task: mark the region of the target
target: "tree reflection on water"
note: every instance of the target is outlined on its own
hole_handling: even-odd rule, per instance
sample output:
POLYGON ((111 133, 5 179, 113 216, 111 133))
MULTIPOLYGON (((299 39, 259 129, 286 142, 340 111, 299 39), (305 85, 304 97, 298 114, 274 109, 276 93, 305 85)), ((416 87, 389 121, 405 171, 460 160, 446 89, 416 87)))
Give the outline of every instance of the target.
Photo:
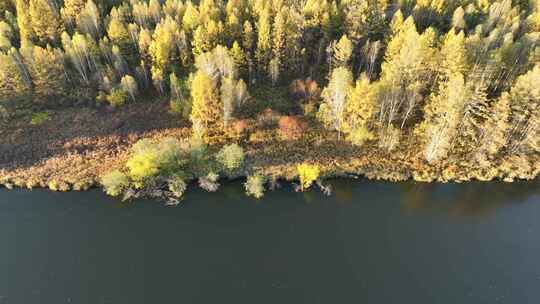
POLYGON ((454 216, 480 216, 489 214, 502 207, 512 204, 517 204, 526 202, 529 198, 540 195, 540 180, 509 183, 499 182, 473 182, 458 184, 454 183, 450 184, 406 183, 400 184, 401 190, 401 204, 404 210, 413 213, 421 213, 425 212, 434 213, 442 213, 454 216))

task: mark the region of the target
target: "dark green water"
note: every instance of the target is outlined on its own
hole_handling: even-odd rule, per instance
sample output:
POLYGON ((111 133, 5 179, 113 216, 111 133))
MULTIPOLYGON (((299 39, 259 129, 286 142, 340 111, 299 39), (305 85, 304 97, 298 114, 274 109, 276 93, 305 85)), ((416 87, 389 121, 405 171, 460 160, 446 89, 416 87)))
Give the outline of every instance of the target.
POLYGON ((81 193, 55 193, 44 191, 0 191, 0 303, 277 303, 520 303, 540 303, 540 182, 508 184, 498 183, 450 185, 391 184, 362 181, 335 181, 334 195, 328 198, 316 192, 301 194, 287 188, 269 193, 260 203, 245 197, 238 183, 225 186, 218 193, 190 192, 182 205, 174 209, 150 202, 139 201, 125 206, 96 191, 81 193))

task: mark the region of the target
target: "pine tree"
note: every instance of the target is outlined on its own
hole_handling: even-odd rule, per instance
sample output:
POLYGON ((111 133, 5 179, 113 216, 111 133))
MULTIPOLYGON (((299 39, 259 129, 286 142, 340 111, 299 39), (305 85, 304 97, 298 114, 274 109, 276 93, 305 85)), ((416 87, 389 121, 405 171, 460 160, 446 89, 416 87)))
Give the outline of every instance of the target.
POLYGON ((250 22, 246 21, 243 26, 242 41, 242 45, 246 55, 246 60, 248 72, 248 77, 250 84, 252 81, 255 68, 254 66, 255 62, 254 63, 255 45, 255 34, 252 26, 250 22))
POLYGON ((35 36, 32 26, 32 21, 29 8, 29 0, 16 0, 17 22, 19 30, 20 35, 21 44, 34 40, 35 36))
POLYGON ((221 111, 219 93, 216 83, 212 78, 202 71, 198 71, 191 82, 190 88, 192 99, 192 111, 190 116, 193 126, 193 132, 195 137, 202 138, 207 138, 211 129, 215 124, 223 119, 223 111, 221 111))
POLYGON ((96 62, 93 57, 93 54, 91 42, 83 35, 76 33, 71 37, 65 31, 61 37, 63 48, 65 51, 66 55, 73 66, 82 80, 86 84, 90 84, 90 80, 92 73, 96 68, 94 64, 96 62))
POLYGON ((466 84, 466 93, 467 99, 463 105, 462 114, 457 132, 455 143, 455 151, 463 155, 467 155, 477 150, 481 143, 482 138, 484 135, 484 127, 489 117, 489 108, 488 101, 487 86, 482 83, 468 82, 466 84))
POLYGON ((210 45, 208 42, 207 37, 208 35, 205 27, 203 26, 198 26, 193 35, 193 42, 192 40, 193 48, 193 54, 196 56, 208 51, 211 49, 210 45))
POLYGON ((202 54, 197 57, 195 65, 198 69, 191 83, 192 107, 191 118, 193 125, 194 134, 207 140, 209 135, 219 133, 228 127, 230 121, 235 110, 244 103, 248 96, 245 84, 241 81, 237 81, 237 70, 234 61, 227 48, 220 45, 213 50, 202 54))
POLYGON ((199 26, 200 22, 200 15, 198 10, 196 6, 191 3, 191 1, 186 2, 186 7, 185 12, 183 16, 182 23, 183 28, 186 32, 190 32, 193 31, 199 26))
POLYGON ((118 17, 116 18, 112 18, 109 23, 107 29, 107 34, 111 42, 119 47, 121 52, 125 56, 130 56, 134 55, 133 47, 129 32, 127 26, 123 21, 123 20, 118 17))
POLYGON ((101 32, 101 17, 99 9, 96 5, 92 0, 88 0, 85 5, 83 9, 80 13, 77 20, 77 26, 79 30, 83 33, 89 34, 96 38, 100 36, 101 32))
POLYGON ((15 11, 14 4, 15 1, 9 0, 0 0, 0 12, 2 12, 2 13, 6 11, 13 12, 15 11))
POLYGON ((14 35, 13 31, 11 27, 8 23, 4 21, 0 21, 0 51, 3 51, 8 50, 12 47, 12 43, 11 42, 14 37, 14 35))
POLYGON ((240 14, 235 10, 234 12, 228 13, 226 21, 226 34, 229 42, 232 41, 237 41, 241 39, 242 37, 242 22, 241 18, 237 15, 240 14))
POLYGON ((29 11, 32 29, 39 41, 43 43, 57 43, 63 30, 63 25, 56 7, 52 6, 49 0, 30 0, 29 11))
POLYGON ((257 29, 258 33, 256 54, 258 70, 262 71, 268 71, 269 63, 271 59, 271 12, 269 6, 266 6, 264 10, 262 11, 257 24, 257 29))
POLYGON ((350 62, 353 50, 353 46, 351 42, 346 35, 343 35, 339 42, 334 45, 333 50, 333 59, 335 67, 349 67, 350 62))
POLYGON ((138 95, 138 86, 136 80, 130 75, 126 75, 121 78, 121 80, 120 84, 122 89, 125 93, 129 94, 133 101, 136 101, 135 97, 138 95))
POLYGON ((66 86, 67 82, 64 71, 63 53, 60 50, 49 47, 43 48, 34 45, 32 55, 33 55, 32 64, 29 69, 33 84, 33 91, 35 96, 34 100, 38 102, 45 100, 49 98, 54 98, 66 96, 66 86))
POLYGON ((150 46, 152 42, 152 33, 149 29, 144 28, 139 32, 138 43, 139 50, 141 57, 148 59, 150 55, 149 50, 150 46))
POLYGON ((73 28, 78 22, 79 17, 86 4, 86 0, 66 0, 64 1, 64 5, 61 9, 60 11, 63 21, 64 19, 65 24, 70 26, 73 28))
POLYGON ((269 74, 274 84, 276 83, 282 70, 282 65, 283 67, 285 59, 286 39, 286 18, 284 10, 279 10, 276 14, 273 25, 272 32, 272 58, 269 64, 269 74))
POLYGON ((174 21, 168 17, 158 24, 153 34, 152 41, 148 47, 148 51, 152 60, 152 78, 157 85, 158 89, 162 91, 164 90, 163 83, 164 79, 169 73, 172 67, 172 63, 178 58, 177 44, 180 34, 174 21))
POLYGON ((367 25, 366 25, 368 18, 369 5, 368 1, 358 0, 345 0, 342 4, 344 8, 345 20, 345 27, 347 35, 356 41, 359 41, 362 36, 366 34, 367 25))
POLYGON ((247 58, 245 52, 237 41, 234 41, 234 42, 230 51, 231 56, 233 59, 239 71, 240 75, 245 75, 248 69, 247 62, 247 58))
POLYGON ((467 62, 465 44, 465 36, 463 32, 459 32, 458 34, 455 34, 455 31, 451 29, 446 35, 443 42, 440 53, 441 58, 440 63, 441 63, 440 68, 441 73, 445 75, 447 79, 451 75, 456 73, 460 73, 465 75, 467 72, 467 62))
POLYGON ((254 52, 255 44, 255 36, 254 32, 253 27, 249 21, 246 21, 243 26, 243 31, 242 36, 243 40, 242 41, 242 45, 244 49, 248 54, 252 54, 254 52))
POLYGON ((465 13, 464 9, 460 6, 454 11, 452 19, 452 27, 459 31, 463 30, 467 30, 467 27, 465 19, 465 13))
POLYGON ((483 153, 484 152, 491 156, 495 156, 507 145, 508 133, 511 127, 509 123, 510 113, 510 106, 508 98, 500 98, 495 102, 494 102, 489 112, 489 117, 486 122, 483 131, 484 135, 482 138, 482 145, 480 146, 479 153, 483 153))
POLYGON ((161 18, 161 5, 159 1, 157 0, 150 0, 149 3, 148 8, 148 12, 151 17, 156 24, 160 22, 161 18))
POLYGON ((18 101, 27 97, 29 94, 31 86, 31 81, 20 55, 15 48, 11 48, 7 53, 0 52, 0 103, 4 103, 18 101))
POLYGON ((537 64, 531 71, 519 77, 514 85, 508 93, 504 93, 502 98, 508 99, 511 110, 510 121, 511 129, 509 133, 509 153, 523 152, 531 149, 537 153, 540 149, 538 145, 538 136, 540 132, 540 88, 538 85, 540 82, 540 64, 537 64))
POLYGON ((372 136, 369 125, 375 113, 377 104, 377 93, 375 85, 370 83, 369 78, 365 75, 361 75, 354 88, 352 89, 344 110, 343 129, 349 139, 354 143, 360 145, 366 140, 372 138, 372 136))

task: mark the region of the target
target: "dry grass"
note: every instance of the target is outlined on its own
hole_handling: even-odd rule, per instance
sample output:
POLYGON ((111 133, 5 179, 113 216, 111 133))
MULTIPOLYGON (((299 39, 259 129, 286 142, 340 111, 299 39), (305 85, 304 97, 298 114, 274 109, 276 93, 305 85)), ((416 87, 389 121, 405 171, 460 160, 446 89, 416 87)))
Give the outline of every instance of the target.
MULTIPOLYGON (((168 112, 168 103, 153 103, 146 105, 128 105, 114 112, 103 109, 75 108, 53 111, 49 120, 38 126, 30 125, 30 119, 22 118, 0 127, 0 185, 24 187, 48 187, 57 190, 83 190, 95 185, 101 175, 124 165, 132 145, 141 138, 188 138, 190 134, 189 124, 168 112)), ((458 181, 504 179, 510 181, 516 179, 532 179, 540 173, 540 155, 514 156, 492 162, 489 166, 480 166, 473 162, 460 162, 459 166, 444 163, 438 166, 430 166, 419 156, 418 143, 412 142, 404 143, 400 150, 388 154, 377 148, 376 143, 369 143, 359 148, 339 139, 335 133, 325 131, 313 123, 299 140, 282 140, 277 126, 269 127, 259 126, 256 121, 246 120, 247 130, 245 136, 227 137, 226 141, 239 141, 246 151, 247 158, 244 175, 260 172, 274 178, 293 179, 297 178, 296 165, 305 162, 319 165, 323 177, 362 175, 372 179, 381 179, 393 181, 412 179, 419 181, 458 181)), ((210 150, 220 149, 217 145, 210 150)))

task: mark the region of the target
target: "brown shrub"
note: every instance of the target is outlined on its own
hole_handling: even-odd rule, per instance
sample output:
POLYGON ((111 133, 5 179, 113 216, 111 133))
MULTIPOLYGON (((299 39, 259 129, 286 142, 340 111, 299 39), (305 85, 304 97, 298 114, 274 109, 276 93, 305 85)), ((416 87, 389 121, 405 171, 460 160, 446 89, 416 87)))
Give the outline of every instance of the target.
POLYGON ((257 123, 262 127, 270 127, 274 126, 277 122, 279 118, 279 114, 275 112, 271 109, 267 107, 264 111, 257 116, 257 123))
POLYGON ((237 120, 232 123, 229 131, 230 133, 229 134, 235 137, 240 137, 244 136, 248 132, 249 124, 247 120, 243 119, 239 120, 237 120))
POLYGON ((247 120, 238 120, 233 123, 233 129, 236 133, 241 134, 245 133, 247 130, 249 125, 248 124, 247 120))
POLYGON ((296 140, 301 138, 303 134, 307 129, 307 123, 303 121, 297 116, 282 116, 279 120, 278 124, 279 128, 279 133, 282 139, 287 140, 296 140))
POLYGON ((321 90, 318 85, 316 81, 315 81, 310 78, 305 79, 297 79, 292 82, 290 86, 290 93, 293 98, 298 99, 305 103, 315 101, 319 99, 321 94, 321 90))

